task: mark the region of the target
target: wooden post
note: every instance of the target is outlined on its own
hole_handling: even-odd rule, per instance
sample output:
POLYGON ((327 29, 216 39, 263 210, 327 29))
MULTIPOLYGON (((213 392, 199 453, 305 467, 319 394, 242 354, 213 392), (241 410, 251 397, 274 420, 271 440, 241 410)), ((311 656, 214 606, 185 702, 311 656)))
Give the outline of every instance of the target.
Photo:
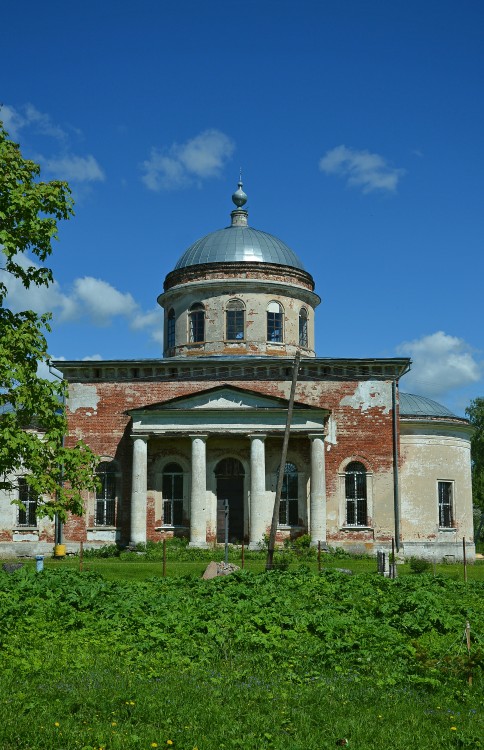
POLYGON ((463 537, 463 555, 464 575, 464 582, 468 583, 467 582, 467 569, 466 550, 465 537, 463 537))
POLYGON ((321 573, 321 542, 322 541, 318 540, 318 573, 321 573))
POLYGON ((273 513, 271 528, 269 537, 266 570, 271 570, 273 566, 273 559, 276 537, 277 527, 279 519, 279 513, 280 501, 282 490, 290 431, 297 381, 300 359, 300 353, 298 349, 295 355, 291 390, 288 407, 287 417, 280 463, 273 513))
POLYGON ((466 623, 465 635, 468 654, 469 671, 468 674, 468 683, 471 687, 472 683, 472 675, 471 656, 470 654, 471 648, 470 625, 469 620, 466 623))
POLYGON ((163 539, 163 560, 162 573, 163 577, 166 577, 166 539, 163 539))
POLYGON ((244 569, 245 559, 245 547, 244 540, 242 540, 241 557, 241 568, 244 569))
POLYGON ((83 541, 80 542, 79 555, 79 571, 82 572, 83 568, 83 541))

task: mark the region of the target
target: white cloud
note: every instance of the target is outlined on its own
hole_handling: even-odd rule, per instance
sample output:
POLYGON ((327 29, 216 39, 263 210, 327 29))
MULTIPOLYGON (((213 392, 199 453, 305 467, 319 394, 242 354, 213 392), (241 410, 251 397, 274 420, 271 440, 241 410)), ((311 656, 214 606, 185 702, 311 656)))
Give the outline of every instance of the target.
MULTIPOLYGON (((132 330, 145 330, 153 340, 162 343, 163 337, 163 313, 160 307, 144 312, 129 292, 120 292, 107 281, 88 276, 76 278, 68 290, 63 290, 57 280, 48 286, 38 286, 32 285, 27 290, 18 279, 0 269, 0 281, 5 283, 8 291, 6 303, 13 312, 24 310, 33 310, 38 314, 52 312, 57 322, 68 323, 88 320, 95 325, 101 327, 110 325, 115 318, 124 317, 132 330)), ((25 268, 32 266, 36 268, 41 267, 22 253, 16 255, 16 262, 25 268)), ((85 359, 101 359, 101 355, 95 354, 85 359)))
POLYGON ((0 109, 0 120, 2 120, 6 129, 12 138, 19 138, 21 131, 26 128, 31 128, 34 132, 61 140, 65 140, 67 136, 66 132, 59 126, 54 123, 49 115, 40 111, 33 105, 29 103, 17 109, 9 105, 2 105, 0 109))
POLYGON ((462 387, 479 381, 483 375, 482 363, 476 361, 473 350, 467 342, 457 337, 451 336, 442 331, 434 333, 412 341, 401 343, 396 350, 400 356, 410 356, 413 361, 412 369, 405 377, 403 383, 403 390, 416 392, 431 397, 439 397, 453 389, 462 387))
POLYGON ((236 146, 230 137, 220 131, 213 129, 208 129, 183 144, 174 143, 171 147, 164 149, 153 148, 149 159, 143 162, 142 166, 144 173, 141 179, 150 190, 159 191, 165 189, 176 189, 191 185, 194 181, 217 177, 221 174, 223 168, 232 155, 236 146))
POLYGON ((66 155, 56 158, 48 158, 38 155, 38 159, 46 170, 54 175, 56 179, 66 180, 73 182, 82 182, 105 181, 105 175, 94 156, 90 155, 85 157, 72 155, 66 155))
MULTIPOLYGON (((73 182, 87 182, 102 181, 106 178, 103 170, 93 155, 81 156, 70 153, 69 138, 67 132, 53 121, 49 115, 40 111, 33 105, 29 103, 19 108, 15 108, 9 105, 1 105, 0 110, 0 120, 3 120, 5 128, 13 139, 19 139, 23 131, 36 135, 42 135, 56 140, 56 150, 60 148, 61 153, 50 156, 35 154, 31 157, 56 178, 73 182)), ((80 134, 76 128, 70 128, 70 131, 80 134)))
POLYGON ((137 311, 138 307, 130 293, 124 293, 120 292, 107 282, 91 277, 86 277, 75 279, 73 287, 73 298, 77 306, 77 317, 81 313, 90 317, 98 325, 103 326, 109 324, 112 318, 119 315, 131 318, 137 311))
POLYGON ((92 354, 94 355, 89 355, 82 358, 82 361, 102 361, 103 359, 103 357, 99 354, 92 354))
POLYGON ((363 193, 367 193, 377 190, 395 192, 399 179, 405 174, 405 170, 392 167, 381 155, 364 150, 357 150, 349 148, 344 145, 340 145, 330 150, 320 159, 319 166, 320 170, 329 175, 335 175, 346 178, 348 186, 361 188, 363 193))

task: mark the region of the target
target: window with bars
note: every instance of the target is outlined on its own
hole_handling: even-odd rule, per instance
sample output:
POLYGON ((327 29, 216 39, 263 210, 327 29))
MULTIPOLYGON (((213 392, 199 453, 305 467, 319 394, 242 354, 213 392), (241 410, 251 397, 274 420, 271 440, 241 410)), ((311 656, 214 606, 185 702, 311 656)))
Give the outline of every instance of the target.
POLYGON ((353 526, 367 526, 368 521, 367 516, 367 474, 365 466, 360 462, 352 462, 346 467, 345 474, 346 517, 346 525, 353 526))
POLYGON ((285 468, 279 510, 279 524, 284 525, 298 525, 299 520, 298 497, 298 474, 297 467, 292 463, 285 463, 285 468))
POLYGON ((439 527, 444 528, 453 528, 453 482, 449 481, 438 481, 438 499, 439 521, 439 527))
POLYGON ((203 342, 205 339, 205 311, 204 306, 200 303, 194 303, 189 310, 189 343, 203 342))
POLYGON ((307 348, 308 344, 308 314, 306 308, 301 308, 299 315, 299 346, 307 348))
POLYGON ((18 497, 23 507, 18 507, 18 516, 17 521, 19 526, 33 527, 37 527, 37 518, 36 513, 38 502, 37 496, 29 486, 25 477, 19 477, 18 482, 18 497))
POLYGON ((175 346, 175 312, 173 308, 171 308, 168 313, 167 320, 167 329, 166 346, 169 350, 175 346))
POLYGON ((115 465, 111 462, 101 462, 97 468, 96 473, 100 483, 96 493, 95 522, 95 526, 114 526, 116 519, 116 484, 117 474, 115 465))
POLYGON ((272 302, 268 305, 267 312, 267 341, 272 342, 283 342, 283 308, 278 302, 272 302))
POLYGON ((244 304, 241 300, 235 299, 228 302, 226 308, 226 340, 231 341, 244 340, 245 336, 245 308, 244 304))
POLYGON ((163 525, 179 526, 183 525, 183 471, 180 465, 176 463, 169 463, 164 469, 162 477, 163 511, 163 525))

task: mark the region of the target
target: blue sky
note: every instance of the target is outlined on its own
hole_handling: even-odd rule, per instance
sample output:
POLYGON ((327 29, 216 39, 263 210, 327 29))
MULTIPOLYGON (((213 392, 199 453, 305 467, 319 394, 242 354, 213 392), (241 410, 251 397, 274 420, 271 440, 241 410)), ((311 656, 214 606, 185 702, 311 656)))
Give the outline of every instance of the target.
POLYGON ((76 199, 75 218, 62 224, 52 260, 56 282, 48 291, 10 288, 11 307, 54 311, 54 329, 49 339, 51 354, 58 359, 161 357, 162 317, 155 303, 166 275, 186 248, 198 238, 229 223, 232 195, 242 166, 250 225, 279 236, 300 256, 323 301, 317 312, 317 354, 326 357, 412 356, 414 367, 401 383, 401 389, 433 397, 462 414, 471 397, 484 396, 483 258, 484 7, 480 0, 409 0, 247 1, 242 3, 138 0, 33 3, 20 0, 3 8, 0 40, 2 117, 12 137, 21 144, 24 155, 40 162, 44 178, 68 179, 76 199))

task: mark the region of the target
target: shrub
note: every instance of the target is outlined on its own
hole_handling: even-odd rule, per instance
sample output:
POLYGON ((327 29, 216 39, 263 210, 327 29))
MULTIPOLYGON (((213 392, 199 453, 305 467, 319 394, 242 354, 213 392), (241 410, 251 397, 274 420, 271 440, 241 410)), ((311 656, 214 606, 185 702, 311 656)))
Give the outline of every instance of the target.
POLYGON ((415 574, 421 574, 429 571, 431 567, 431 563, 427 560, 422 559, 414 557, 409 560, 410 570, 415 574))

